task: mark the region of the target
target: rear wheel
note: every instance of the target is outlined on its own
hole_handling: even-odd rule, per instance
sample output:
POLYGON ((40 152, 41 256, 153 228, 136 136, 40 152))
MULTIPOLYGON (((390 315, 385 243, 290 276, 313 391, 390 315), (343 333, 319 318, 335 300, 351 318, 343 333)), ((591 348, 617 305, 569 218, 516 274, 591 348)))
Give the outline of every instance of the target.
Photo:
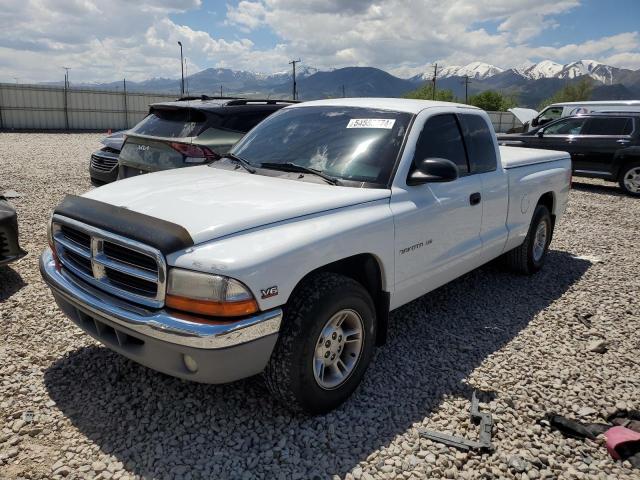
POLYGON ((623 166, 619 180, 619 184, 623 191, 629 195, 634 196, 640 196, 640 162, 634 162, 623 166))
POLYGON ((344 402, 355 390, 363 377, 374 350, 376 327, 375 309, 371 297, 363 286, 350 278, 324 271, 308 279, 294 292, 285 309, 285 317, 278 341, 264 374, 265 381, 271 393, 292 410, 315 414, 329 411, 344 402))
POLYGON ((540 270, 543 266, 551 239, 552 233, 552 225, 551 216, 546 206, 542 205, 537 205, 533 215, 529 230, 523 244, 516 248, 505 254, 505 260, 510 269, 517 272, 527 274, 532 274, 540 270))

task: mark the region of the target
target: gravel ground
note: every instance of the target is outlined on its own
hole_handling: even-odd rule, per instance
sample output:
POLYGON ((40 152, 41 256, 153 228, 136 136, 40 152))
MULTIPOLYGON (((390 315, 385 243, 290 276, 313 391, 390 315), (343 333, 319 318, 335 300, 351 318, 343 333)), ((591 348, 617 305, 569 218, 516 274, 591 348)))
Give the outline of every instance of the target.
POLYGON ((638 471, 609 458, 602 442, 566 439, 538 422, 549 411, 595 422, 617 408, 640 408, 638 271, 640 200, 623 197, 614 186, 587 180, 573 189, 567 214, 558 226, 545 270, 530 278, 512 275, 490 264, 392 313, 388 346, 379 349, 361 388, 347 404, 328 415, 314 418, 291 414, 272 400, 257 378, 222 386, 201 385, 174 379, 137 365, 100 346, 65 319, 55 305, 37 270, 38 255, 46 244, 46 223, 51 209, 68 193, 80 194, 90 188, 86 161, 102 136, 94 134, 0 134, 1 186, 24 194, 14 201, 19 214, 22 246, 31 253, 11 267, 0 268, 0 478, 321 478, 577 478, 638 479, 638 471), (486 391, 481 408, 494 414, 495 453, 470 455, 418 437, 418 426, 474 438, 478 429, 468 423, 471 390, 486 391), (607 353, 593 353, 594 342, 606 342, 607 353))

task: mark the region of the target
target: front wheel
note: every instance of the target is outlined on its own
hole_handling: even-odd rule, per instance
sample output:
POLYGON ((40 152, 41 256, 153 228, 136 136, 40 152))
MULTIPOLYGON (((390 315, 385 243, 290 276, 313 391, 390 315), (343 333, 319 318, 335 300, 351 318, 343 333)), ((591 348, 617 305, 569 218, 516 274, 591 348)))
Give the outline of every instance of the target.
POLYGON ((626 194, 633 196, 640 196, 640 162, 635 162, 623 166, 619 180, 619 185, 626 194))
POLYGON ((344 402, 355 390, 363 377, 374 350, 376 331, 375 309, 371 297, 363 286, 350 278, 324 271, 308 279, 295 291, 285 308, 285 317, 278 341, 264 374, 265 381, 271 393, 290 409, 314 414, 327 412, 344 402))
POLYGON ((507 264, 510 269, 517 272, 527 274, 533 274, 540 270, 543 266, 551 239, 552 233, 552 222, 550 213, 546 206, 542 205, 537 205, 526 237, 522 245, 506 253, 505 258, 507 264))

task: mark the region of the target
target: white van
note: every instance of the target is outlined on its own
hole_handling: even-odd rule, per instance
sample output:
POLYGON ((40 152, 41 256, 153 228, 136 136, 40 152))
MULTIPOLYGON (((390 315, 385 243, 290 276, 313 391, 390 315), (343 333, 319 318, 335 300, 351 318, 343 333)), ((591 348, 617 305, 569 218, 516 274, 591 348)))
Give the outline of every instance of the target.
POLYGON ((550 105, 544 109, 525 126, 524 131, 528 131, 541 126, 553 120, 571 115, 586 114, 593 112, 612 112, 629 111, 640 112, 640 100, 622 100, 618 101, 594 101, 574 102, 558 103, 550 105))

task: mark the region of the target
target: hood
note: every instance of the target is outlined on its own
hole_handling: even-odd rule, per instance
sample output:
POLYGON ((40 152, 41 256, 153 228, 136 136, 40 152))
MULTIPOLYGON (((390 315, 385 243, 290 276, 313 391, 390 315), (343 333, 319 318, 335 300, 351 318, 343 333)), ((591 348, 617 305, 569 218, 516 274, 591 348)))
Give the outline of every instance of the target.
POLYGON ((112 148, 116 150, 121 150, 124 142, 124 138, 128 131, 129 130, 124 130, 112 134, 112 135, 105 137, 100 143, 108 147, 112 148))
POLYGON ((524 124, 527 122, 529 122, 538 115, 539 112, 533 109, 523 108, 511 108, 507 110, 512 113, 520 122, 524 124))
POLYGON ((95 200, 122 207, 180 225, 186 229, 197 244, 244 230, 288 219, 390 197, 390 189, 371 189, 335 186, 246 173, 242 171, 230 171, 204 166, 199 166, 147 174, 115 182, 88 192, 84 196, 95 200))

